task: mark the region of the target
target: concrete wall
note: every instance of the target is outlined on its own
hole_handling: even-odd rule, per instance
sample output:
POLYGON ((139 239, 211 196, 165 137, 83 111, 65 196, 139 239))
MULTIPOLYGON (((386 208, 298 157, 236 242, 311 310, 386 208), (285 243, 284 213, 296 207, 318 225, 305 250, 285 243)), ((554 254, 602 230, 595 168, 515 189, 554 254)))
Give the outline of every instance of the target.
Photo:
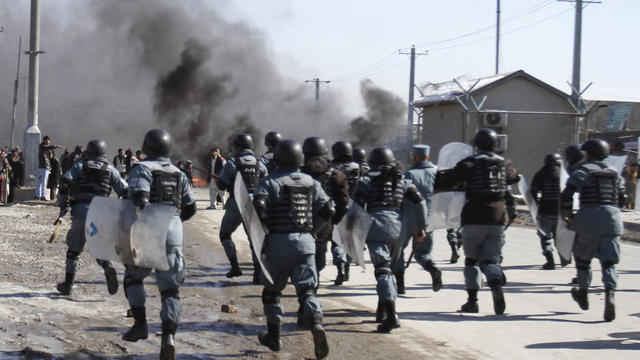
MULTIPOLYGON (((542 166, 544 157, 548 153, 556 151, 560 152, 573 142, 575 116, 555 115, 515 114, 511 113, 508 117, 508 125, 504 132, 508 135, 508 149, 504 156, 512 160, 514 164, 529 182, 537 170, 542 166)), ((522 78, 517 78, 492 88, 486 89, 473 97, 478 101, 487 96, 483 109, 503 110, 569 112, 573 111, 565 99, 534 83, 522 78)), ((466 114, 463 108, 457 103, 448 103, 423 108, 424 132, 423 141, 432 146, 432 158, 437 159, 438 151, 445 144, 454 141, 471 143, 475 132, 480 128, 479 113, 469 113, 466 135, 464 130, 466 114)))

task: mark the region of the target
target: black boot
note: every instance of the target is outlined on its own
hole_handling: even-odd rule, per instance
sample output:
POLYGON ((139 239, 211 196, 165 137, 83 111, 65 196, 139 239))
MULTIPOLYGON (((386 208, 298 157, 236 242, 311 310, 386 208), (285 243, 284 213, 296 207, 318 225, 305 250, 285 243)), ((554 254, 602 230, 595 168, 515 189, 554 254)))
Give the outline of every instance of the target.
POLYGON ((604 320, 608 322, 613 321, 615 318, 615 301, 614 297, 615 291, 614 289, 605 289, 605 301, 604 320))
POLYGON ((311 330, 313 338, 314 344, 314 352, 317 359, 324 359, 328 356, 329 352, 329 348, 327 340, 325 331, 322 325, 322 313, 313 313, 313 326, 311 330))
POLYGON ((122 339, 126 341, 135 342, 141 339, 148 339, 148 329, 146 317, 146 307, 132 307, 132 311, 134 319, 134 323, 132 327, 123 335, 122 339))
POLYGON ((237 277, 242 275, 242 272, 239 266, 237 258, 230 260, 231 265, 231 269, 227 272, 226 277, 229 278, 237 277))
POLYGON ((160 360, 175 360, 175 335, 177 327, 177 323, 170 321, 162 321, 162 335, 160 355, 160 360))
POLYGON ((343 284, 343 283, 345 280, 345 267, 344 263, 339 263, 341 264, 336 265, 338 273, 336 278, 334 282, 334 284, 338 286, 343 284))
POLYGON ((387 316, 385 306, 384 308, 383 302, 379 300, 376 312, 376 323, 382 323, 382 321, 386 319, 387 316))
POLYGON ((571 290, 571 294, 573 299, 577 302, 582 310, 587 310, 589 309, 588 298, 588 293, 587 289, 580 289, 574 286, 571 290))
POLYGON ((258 264, 254 264, 254 267, 252 283, 256 285, 260 285, 261 284, 260 279, 261 275, 260 277, 261 272, 260 265, 258 264))
POLYGON ((70 295, 74 280, 75 276, 75 273, 71 273, 67 272, 66 274, 65 272, 65 281, 57 284, 56 289, 63 295, 70 295))
POLYGON ((344 282, 349 281, 350 266, 350 262, 347 262, 345 265, 344 271, 345 277, 344 282))
POLYGON ((552 253, 546 253, 545 255, 546 259, 546 263, 542 265, 542 269, 547 270, 551 270, 555 269, 555 264, 554 260, 553 255, 552 253))
POLYGON ((376 331, 383 333, 389 333, 392 329, 399 328, 400 325, 396 311, 395 305, 395 301, 391 300, 392 301, 384 301, 383 306, 387 316, 378 327, 376 331))
POLYGON ((271 351, 280 351, 282 347, 282 343, 280 339, 280 332, 281 330, 280 325, 274 324, 268 324, 268 332, 263 332, 258 335, 259 342, 263 345, 268 347, 271 351))
POLYGON ((450 263, 453 264, 457 263, 457 262, 459 258, 458 249, 457 245, 453 244, 450 245, 451 249, 451 254, 450 263))
POLYGON ((109 294, 112 295, 116 294, 118 290, 119 284, 118 285, 117 273, 114 267, 110 264, 104 268, 104 272, 106 280, 106 282, 109 294))
POLYGON ((501 285, 502 281, 489 282, 489 285, 491 289, 494 306, 494 310, 495 314, 500 315, 504 313, 506 306, 503 289, 501 285))
POLYGON ((442 275, 441 270, 437 268, 433 262, 429 262, 425 268, 430 274, 431 275, 432 283, 432 288, 434 292, 438 292, 442 287, 442 275))
POLYGON ((468 295, 468 299, 466 303, 461 306, 460 312, 471 313, 478 313, 479 311, 477 296, 478 289, 468 289, 467 291, 468 295))
POLYGON ((407 293, 406 292, 404 280, 404 272, 396 272, 398 273, 394 273, 394 274, 396 281, 397 289, 397 293, 402 295, 407 293))

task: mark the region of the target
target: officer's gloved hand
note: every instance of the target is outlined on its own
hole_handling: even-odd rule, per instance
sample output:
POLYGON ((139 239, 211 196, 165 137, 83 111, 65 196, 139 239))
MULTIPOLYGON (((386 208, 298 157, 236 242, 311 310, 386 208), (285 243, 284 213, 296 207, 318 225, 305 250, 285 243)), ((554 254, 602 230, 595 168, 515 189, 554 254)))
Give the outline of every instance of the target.
POLYGON ((414 242, 415 244, 419 244, 423 242, 424 241, 426 237, 426 233, 425 230, 421 229, 414 234, 414 242))
POLYGON ((149 192, 141 191, 137 191, 139 192, 134 193, 132 197, 132 199, 135 205, 139 207, 140 209, 144 209, 149 202, 149 196, 150 196, 149 192))

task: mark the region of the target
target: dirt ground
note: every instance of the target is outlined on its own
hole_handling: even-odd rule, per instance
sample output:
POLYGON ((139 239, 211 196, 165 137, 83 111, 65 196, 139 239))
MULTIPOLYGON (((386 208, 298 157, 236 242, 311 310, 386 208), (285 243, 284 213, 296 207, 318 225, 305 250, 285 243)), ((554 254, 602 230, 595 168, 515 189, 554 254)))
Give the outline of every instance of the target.
MULTIPOLYGON (((60 237, 52 245, 47 242, 54 228, 51 224, 57 215, 57 207, 39 202, 28 202, 20 205, 0 207, 0 290, 0 359, 156 359, 160 343, 160 297, 152 277, 145 281, 147 292, 147 315, 150 327, 150 339, 134 343, 122 341, 121 336, 133 322, 125 316, 128 308, 122 289, 114 296, 108 295, 102 271, 87 251, 82 254, 72 296, 61 296, 55 290, 55 284, 63 280, 66 248, 65 237, 70 224, 69 215, 63 225, 60 237)), ((222 211, 218 210, 214 217, 211 211, 201 211, 185 225, 185 255, 187 262, 186 282, 181 289, 183 316, 176 338, 180 359, 300 359, 313 357, 313 347, 310 332, 298 329, 295 323, 296 299, 292 286, 287 287, 282 299, 288 316, 283 329, 284 350, 274 354, 257 342, 257 333, 266 329, 260 297, 262 287, 249 284, 252 267, 246 250, 241 258, 244 276, 230 281, 224 276, 227 270, 226 260, 217 236, 222 211), (240 310, 234 314, 220 312, 221 304, 233 304, 240 310)), ((330 359, 367 359, 414 358, 424 354, 415 348, 429 349, 429 354, 448 359, 469 358, 446 346, 424 338, 412 339, 412 334, 400 329, 389 335, 376 334, 372 314, 369 310, 356 311, 345 309, 344 304, 321 300, 325 309, 325 321, 331 348, 330 359), (398 344, 399 338, 412 344, 413 351, 398 344)), ((124 269, 120 263, 116 265, 121 282, 124 269)), ((206 207, 206 202, 199 202, 199 209, 206 207)))

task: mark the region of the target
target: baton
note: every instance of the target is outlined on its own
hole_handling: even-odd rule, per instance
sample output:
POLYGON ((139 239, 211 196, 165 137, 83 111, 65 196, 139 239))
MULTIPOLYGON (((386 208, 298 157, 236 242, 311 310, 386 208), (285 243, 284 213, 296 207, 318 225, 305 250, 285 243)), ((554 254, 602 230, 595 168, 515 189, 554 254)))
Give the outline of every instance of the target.
POLYGON ((408 268, 411 262, 413 257, 414 257, 415 249, 414 245, 413 247, 412 245, 412 250, 405 266, 405 269, 408 268))

